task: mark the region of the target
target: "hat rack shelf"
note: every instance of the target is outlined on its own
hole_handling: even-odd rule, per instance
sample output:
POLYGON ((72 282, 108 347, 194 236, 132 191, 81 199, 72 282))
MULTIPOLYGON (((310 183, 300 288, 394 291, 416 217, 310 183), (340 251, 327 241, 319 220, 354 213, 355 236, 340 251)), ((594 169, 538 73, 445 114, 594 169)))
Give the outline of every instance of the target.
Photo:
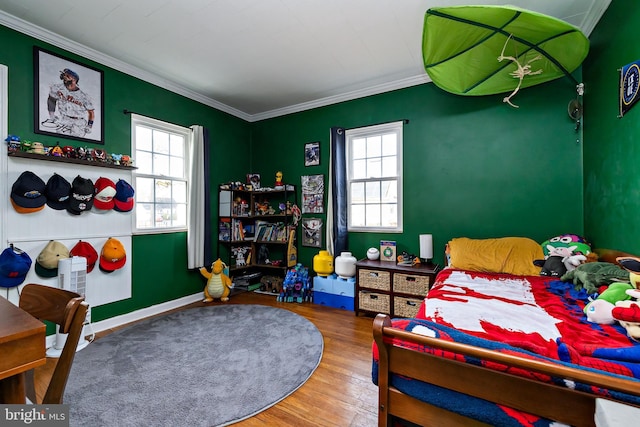
POLYGON ((20 151, 8 152, 9 157, 23 158, 30 159, 49 161, 65 163, 78 164, 100 167, 116 169, 134 170, 138 168, 134 166, 117 165, 96 161, 90 161, 82 159, 69 158, 65 157, 50 156, 41 154, 31 153, 20 151))

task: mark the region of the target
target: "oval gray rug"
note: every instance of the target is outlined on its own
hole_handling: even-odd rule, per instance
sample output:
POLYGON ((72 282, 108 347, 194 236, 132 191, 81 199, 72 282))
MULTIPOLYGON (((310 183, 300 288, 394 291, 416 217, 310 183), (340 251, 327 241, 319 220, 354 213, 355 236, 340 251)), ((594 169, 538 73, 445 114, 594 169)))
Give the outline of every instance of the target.
POLYGON ((284 309, 259 305, 235 305, 231 304, 191 308, 141 322, 103 337, 77 353, 66 389, 64 403, 70 405, 70 426, 224 426, 252 416, 280 401, 304 384, 321 362, 324 338, 315 326, 303 317, 284 309))

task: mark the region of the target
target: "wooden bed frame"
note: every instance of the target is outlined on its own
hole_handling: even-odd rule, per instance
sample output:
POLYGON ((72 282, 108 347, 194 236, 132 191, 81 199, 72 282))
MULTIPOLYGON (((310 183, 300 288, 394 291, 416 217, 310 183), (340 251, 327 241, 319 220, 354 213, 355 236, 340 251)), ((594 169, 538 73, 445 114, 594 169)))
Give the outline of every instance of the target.
MULTIPOLYGON (((378 426, 392 426, 394 416, 422 426, 486 426, 488 425, 426 403, 401 392, 390 384, 392 374, 397 374, 466 394, 574 426, 595 426, 594 415, 598 396, 481 367, 392 345, 385 342, 395 338, 507 365, 634 395, 640 396, 640 382, 610 376, 518 357, 464 344, 446 341, 412 333, 391 326, 391 320, 388 315, 378 314, 373 323, 373 336, 379 351, 378 387, 379 391, 378 426)), ((602 250, 597 252, 600 256, 600 261, 615 262, 615 257, 631 255, 620 251, 602 250)))

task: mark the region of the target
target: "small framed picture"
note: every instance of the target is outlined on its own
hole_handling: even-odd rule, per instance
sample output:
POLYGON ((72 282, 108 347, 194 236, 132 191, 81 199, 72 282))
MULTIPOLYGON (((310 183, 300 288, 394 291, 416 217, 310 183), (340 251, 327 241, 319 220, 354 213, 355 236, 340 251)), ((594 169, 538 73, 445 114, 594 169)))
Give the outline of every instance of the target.
POLYGON ((257 190, 261 188, 261 178, 260 174, 251 173, 246 175, 246 184, 250 185, 252 190, 257 190))
POLYGON ((320 164, 320 142, 305 143, 305 166, 315 166, 320 164))
POLYGON ((103 107, 103 71, 71 60, 34 46, 34 133, 67 138, 82 141, 100 144, 104 144, 103 107))
POLYGON ((322 248, 322 230, 323 222, 321 218, 303 218, 302 221, 303 236, 302 237, 302 246, 318 248, 322 248))

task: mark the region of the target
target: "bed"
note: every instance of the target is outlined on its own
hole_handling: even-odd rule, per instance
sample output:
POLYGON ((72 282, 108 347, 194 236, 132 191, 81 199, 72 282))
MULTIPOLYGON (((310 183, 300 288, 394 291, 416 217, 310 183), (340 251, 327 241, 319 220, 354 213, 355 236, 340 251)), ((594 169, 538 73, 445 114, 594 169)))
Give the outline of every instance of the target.
MULTIPOLYGON (((378 313, 373 323, 374 340, 372 377, 379 390, 379 426, 393 425, 396 421, 405 425, 438 426, 475 425, 510 426, 595 426, 596 407, 605 402, 617 402, 640 412, 640 345, 628 337, 620 324, 604 325, 588 322, 583 310, 590 298, 584 288, 558 278, 539 275, 539 268, 531 270, 532 261, 544 256, 539 250, 540 245, 526 238, 508 238, 508 243, 499 238, 498 250, 494 244, 496 239, 473 240, 453 239, 450 265, 439 273, 415 318, 393 319, 378 313), (478 251, 477 245, 489 244, 489 250, 478 251)), ((615 258, 626 254, 614 251, 602 251, 600 261, 615 263, 615 258)))

